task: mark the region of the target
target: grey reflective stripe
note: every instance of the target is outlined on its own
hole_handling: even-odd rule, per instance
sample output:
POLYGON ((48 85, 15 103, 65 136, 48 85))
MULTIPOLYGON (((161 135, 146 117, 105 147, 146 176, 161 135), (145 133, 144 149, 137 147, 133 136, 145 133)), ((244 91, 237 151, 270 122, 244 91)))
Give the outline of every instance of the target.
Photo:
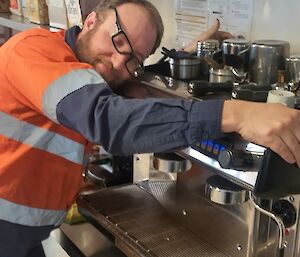
POLYGON ((0 198, 0 220, 4 220, 10 222, 30 226, 40 226, 55 225, 55 226, 59 225, 63 222, 66 212, 65 210, 52 210, 33 208, 22 205, 17 204, 0 198))
POLYGON ((78 164, 82 164, 83 160, 84 150, 84 146, 81 144, 58 134, 17 119, 2 112, 0 112, 0 133, 6 137, 14 140, 48 152, 57 155, 70 161, 78 164))
POLYGON ((57 122, 56 109, 57 106, 60 101, 69 94, 87 85, 94 84, 105 83, 104 79, 93 69, 81 69, 77 70, 74 70, 57 79, 53 83, 49 85, 43 96, 42 103, 43 107, 43 111, 47 116, 47 117, 56 122, 57 122))

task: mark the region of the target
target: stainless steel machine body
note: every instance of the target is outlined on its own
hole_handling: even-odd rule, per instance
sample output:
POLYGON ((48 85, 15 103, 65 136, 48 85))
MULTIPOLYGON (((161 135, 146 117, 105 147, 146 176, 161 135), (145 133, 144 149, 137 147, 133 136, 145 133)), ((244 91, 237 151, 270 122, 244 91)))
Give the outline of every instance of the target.
MULTIPOLYGON (((221 140, 212 140, 205 138, 194 146, 181 150, 177 154, 193 163, 191 169, 176 174, 159 171, 153 165, 153 154, 135 155, 133 159, 133 183, 108 188, 93 192, 84 193, 78 197, 78 203, 81 213, 95 224, 105 230, 113 236, 115 243, 127 256, 172 257, 186 256, 213 257, 295 257, 300 256, 299 214, 300 206, 300 177, 300 172, 299 168, 289 165, 269 150, 242 140, 234 135, 221 140), (270 179, 270 173, 274 173, 274 180, 270 179)), ((193 98, 187 91, 187 83, 174 80, 166 77, 150 75, 145 77, 141 85, 147 88, 147 92, 151 91, 151 96, 193 98)), ((216 96, 226 99, 227 95, 216 96)))

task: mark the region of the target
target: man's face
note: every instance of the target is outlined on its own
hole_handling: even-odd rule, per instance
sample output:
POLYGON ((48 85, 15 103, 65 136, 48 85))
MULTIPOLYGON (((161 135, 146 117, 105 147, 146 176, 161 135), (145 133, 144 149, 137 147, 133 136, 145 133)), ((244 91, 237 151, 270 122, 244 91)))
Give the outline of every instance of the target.
MULTIPOLYGON (((134 58, 134 60, 141 63, 148 57, 152 50, 156 39, 156 28, 152 25, 148 13, 140 6, 128 3, 117 7, 117 11, 119 20, 119 24, 126 35, 130 44, 130 48, 133 50, 132 54, 123 54, 118 52, 112 41, 112 36, 116 34, 117 30, 116 21, 116 14, 114 10, 110 10, 105 20, 101 22, 97 19, 95 13, 91 13, 86 19, 83 30, 80 34, 76 45, 78 54, 80 60, 91 64, 102 77, 112 86, 117 86, 123 81, 131 77, 131 75, 128 71, 128 68, 132 62, 128 60, 134 58)), ((118 41, 118 37, 114 39, 118 41)))

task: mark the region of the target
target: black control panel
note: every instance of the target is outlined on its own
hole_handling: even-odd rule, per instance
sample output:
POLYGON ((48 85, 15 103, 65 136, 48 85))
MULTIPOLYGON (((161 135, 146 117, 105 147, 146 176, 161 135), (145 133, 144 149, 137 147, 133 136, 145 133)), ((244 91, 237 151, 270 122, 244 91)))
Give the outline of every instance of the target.
POLYGON ((236 136, 230 136, 225 138, 214 140, 209 139, 205 139, 201 140, 198 144, 194 145, 192 148, 213 159, 217 160, 222 168, 230 169, 234 169, 238 170, 243 171, 251 169, 255 166, 258 166, 259 156, 257 156, 247 150, 247 145, 248 143, 239 138, 235 135, 236 136))

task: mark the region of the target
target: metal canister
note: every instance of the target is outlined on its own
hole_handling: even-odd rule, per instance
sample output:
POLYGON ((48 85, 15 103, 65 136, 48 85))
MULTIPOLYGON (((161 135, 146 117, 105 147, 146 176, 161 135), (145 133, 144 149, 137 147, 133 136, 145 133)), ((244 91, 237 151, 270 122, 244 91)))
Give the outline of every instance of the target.
POLYGON ((200 57, 209 56, 207 57, 212 57, 212 54, 219 49, 219 41, 214 39, 207 39, 209 40, 201 41, 203 42, 199 41, 197 43, 197 56, 200 57))
POLYGON ((222 44, 222 50, 223 54, 238 55, 245 51, 245 50, 249 49, 251 42, 245 39, 234 38, 232 39, 225 39, 222 44))
POLYGON ((290 45, 287 41, 275 40, 259 40, 252 43, 250 47, 249 60, 249 68, 250 78, 251 82, 254 82, 259 85, 265 86, 274 84, 278 82, 278 72, 285 71, 285 64, 286 58, 290 57, 290 45))
POLYGON ((249 58, 249 49, 251 44, 249 40, 244 39, 234 38, 232 39, 227 39, 223 41, 222 46, 222 51, 224 62, 227 65, 231 65, 228 63, 226 63, 226 59, 227 60, 232 56, 234 56, 240 58, 243 64, 243 70, 247 70, 249 58))
POLYGON ((285 81, 288 82, 296 82, 296 83, 300 82, 300 54, 296 55, 294 55, 290 57, 286 58, 285 69, 285 81))
POLYGON ((209 73, 209 81, 215 83, 233 82, 236 82, 237 80, 232 71, 232 68, 230 67, 226 67, 222 69, 218 69, 210 68, 209 73))
POLYGON ((191 58, 177 58, 179 59, 171 58, 169 60, 170 74, 172 78, 185 80, 186 79, 195 79, 199 78, 200 74, 200 67, 201 61, 199 58, 193 57, 189 57, 191 58))
MULTIPOLYGON (((214 53, 219 50, 219 41, 214 39, 207 39, 209 40, 201 41, 203 42, 199 41, 197 43, 197 56, 201 58, 206 57, 212 58, 214 53)), ((201 65, 200 70, 203 75, 207 75, 208 77, 209 72, 209 68, 210 68, 209 64, 205 62, 201 62, 201 65)))

